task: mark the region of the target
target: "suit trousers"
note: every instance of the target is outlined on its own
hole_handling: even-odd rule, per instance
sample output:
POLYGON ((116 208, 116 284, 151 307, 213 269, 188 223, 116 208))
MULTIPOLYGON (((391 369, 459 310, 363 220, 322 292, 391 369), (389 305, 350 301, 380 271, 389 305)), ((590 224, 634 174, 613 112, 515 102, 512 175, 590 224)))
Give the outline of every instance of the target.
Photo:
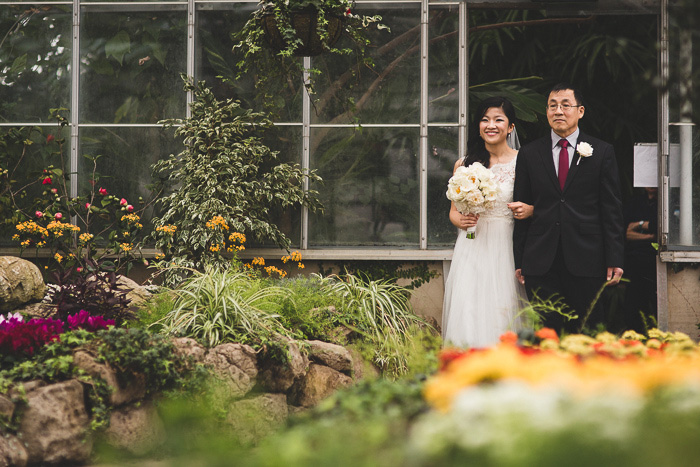
MULTIPOLYGON (((572 274, 566 266, 562 251, 561 242, 559 243, 553 263, 548 272, 542 276, 526 275, 525 280, 525 286, 528 298, 532 304, 536 299, 543 300, 561 298, 570 311, 575 311, 578 318, 574 320, 568 320, 556 312, 545 313, 543 317, 543 325, 561 332, 573 333, 580 332, 589 309, 592 302, 605 281, 605 276, 595 277, 583 277, 572 274)), ((604 315, 600 301, 598 301, 585 322, 587 328, 594 328, 596 324, 603 321, 604 315)))

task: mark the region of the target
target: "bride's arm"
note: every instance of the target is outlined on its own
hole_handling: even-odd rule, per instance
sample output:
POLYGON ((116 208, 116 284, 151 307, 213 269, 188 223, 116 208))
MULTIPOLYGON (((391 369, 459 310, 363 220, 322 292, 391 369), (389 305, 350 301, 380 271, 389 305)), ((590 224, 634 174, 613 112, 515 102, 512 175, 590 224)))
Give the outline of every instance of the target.
POLYGON ((515 218, 520 220, 528 218, 532 216, 534 212, 534 206, 519 201, 515 201, 507 205, 511 210, 515 218))

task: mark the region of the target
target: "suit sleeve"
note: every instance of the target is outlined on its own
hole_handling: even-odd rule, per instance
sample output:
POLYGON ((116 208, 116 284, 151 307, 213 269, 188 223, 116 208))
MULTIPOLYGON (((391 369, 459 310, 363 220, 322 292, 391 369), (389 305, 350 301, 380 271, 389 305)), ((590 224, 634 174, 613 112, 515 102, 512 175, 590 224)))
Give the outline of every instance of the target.
MULTIPOLYGON (((513 201, 520 201, 528 204, 533 205, 531 186, 529 171, 526 160, 526 151, 521 150, 516 163, 516 168, 513 197, 513 201)), ((514 220, 513 241, 513 250, 515 266, 516 269, 521 269, 524 249, 527 236, 527 232, 532 218, 521 220, 514 220)))
POLYGON ((605 150, 601 173, 600 196, 600 213, 605 245, 605 259, 607 267, 623 267, 624 259, 624 250, 625 228, 617 164, 613 147, 607 144, 605 150))

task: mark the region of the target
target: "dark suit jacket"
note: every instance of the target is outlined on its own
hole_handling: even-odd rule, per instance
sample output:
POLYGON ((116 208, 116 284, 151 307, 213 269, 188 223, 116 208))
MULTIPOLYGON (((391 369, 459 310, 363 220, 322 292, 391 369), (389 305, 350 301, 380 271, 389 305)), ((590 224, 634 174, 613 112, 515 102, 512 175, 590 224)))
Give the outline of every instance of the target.
POLYGON ((594 148, 591 157, 583 158, 575 152, 564 189, 560 188, 553 161, 551 136, 544 137, 520 149, 517 160, 514 193, 514 200, 534 205, 534 215, 527 220, 515 220, 514 235, 514 256, 516 269, 521 268, 523 275, 544 275, 552 266, 559 242, 561 242, 563 258, 567 268, 573 275, 584 277, 605 277, 606 267, 622 267, 624 254, 624 225, 617 165, 613 147, 609 144, 580 132, 578 142, 587 142, 594 148))

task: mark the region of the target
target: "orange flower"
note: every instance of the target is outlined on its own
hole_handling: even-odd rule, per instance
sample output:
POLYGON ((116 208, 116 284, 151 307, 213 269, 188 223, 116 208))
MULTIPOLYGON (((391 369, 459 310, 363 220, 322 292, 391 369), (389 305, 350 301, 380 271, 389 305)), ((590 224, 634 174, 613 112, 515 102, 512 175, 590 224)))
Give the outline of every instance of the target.
POLYGON ((541 339, 545 340, 546 339, 550 339, 559 342, 559 338, 555 330, 554 330, 550 328, 542 328, 537 331, 536 331, 535 335, 541 339))
POLYGON ((499 338, 500 342, 508 344, 516 344, 518 340, 518 337, 516 333, 512 331, 506 331, 506 332, 502 334, 499 338))

